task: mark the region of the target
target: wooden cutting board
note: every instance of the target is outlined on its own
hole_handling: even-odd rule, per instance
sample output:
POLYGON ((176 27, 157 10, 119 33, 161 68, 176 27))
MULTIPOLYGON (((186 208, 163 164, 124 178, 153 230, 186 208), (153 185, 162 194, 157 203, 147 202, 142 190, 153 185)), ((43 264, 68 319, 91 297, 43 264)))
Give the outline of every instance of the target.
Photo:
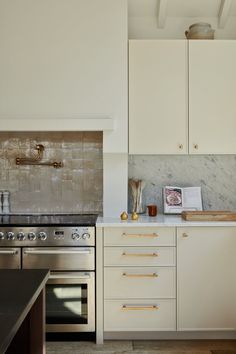
POLYGON ((181 213, 183 219, 187 221, 236 221, 236 212, 226 211, 183 211, 182 214, 181 213))

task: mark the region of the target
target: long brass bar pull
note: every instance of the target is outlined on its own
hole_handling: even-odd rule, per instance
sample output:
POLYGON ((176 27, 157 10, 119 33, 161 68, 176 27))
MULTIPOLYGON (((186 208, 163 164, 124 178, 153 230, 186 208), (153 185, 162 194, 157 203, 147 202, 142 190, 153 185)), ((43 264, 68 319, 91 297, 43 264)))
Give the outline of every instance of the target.
POLYGON ((123 273, 122 275, 123 277, 134 278, 157 278, 158 276, 158 274, 157 273, 143 274, 135 274, 123 273))
POLYGON ((123 251, 122 256, 133 257, 158 257, 158 254, 156 253, 128 253, 124 252, 123 251))
POLYGON ((144 237, 155 238, 159 236, 157 233, 147 234, 133 234, 123 233, 122 236, 127 237, 135 237, 139 238, 140 237, 144 237))
POLYGON ((159 307, 155 305, 140 306, 132 305, 123 305, 122 308, 122 310, 128 311, 145 310, 149 310, 154 311, 159 309, 159 307))

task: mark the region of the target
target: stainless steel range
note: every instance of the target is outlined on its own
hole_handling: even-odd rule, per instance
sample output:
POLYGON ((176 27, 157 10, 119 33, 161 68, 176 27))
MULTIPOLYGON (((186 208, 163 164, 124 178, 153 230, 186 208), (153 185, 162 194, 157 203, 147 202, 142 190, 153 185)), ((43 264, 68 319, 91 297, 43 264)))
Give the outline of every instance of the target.
POLYGON ((50 277, 46 287, 46 332, 95 332, 95 231, 96 215, 57 215, 8 215, 0 217, 0 268, 29 269, 46 268, 50 269, 50 277))

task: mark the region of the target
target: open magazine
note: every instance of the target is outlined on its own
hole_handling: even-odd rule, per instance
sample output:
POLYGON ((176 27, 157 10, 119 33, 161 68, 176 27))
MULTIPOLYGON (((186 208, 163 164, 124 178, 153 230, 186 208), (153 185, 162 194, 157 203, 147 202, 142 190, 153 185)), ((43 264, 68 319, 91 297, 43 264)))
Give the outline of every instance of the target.
POLYGON ((164 209, 164 213, 169 213, 178 214, 184 211, 202 211, 202 204, 201 187, 186 187, 184 188, 172 186, 167 186, 163 188, 164 209))

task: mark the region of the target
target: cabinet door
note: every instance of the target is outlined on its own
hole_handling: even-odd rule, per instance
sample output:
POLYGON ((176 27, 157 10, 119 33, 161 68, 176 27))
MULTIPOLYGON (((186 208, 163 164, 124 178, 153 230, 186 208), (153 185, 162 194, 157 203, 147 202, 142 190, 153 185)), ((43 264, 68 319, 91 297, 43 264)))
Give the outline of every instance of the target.
POLYGON ((149 227, 151 226, 145 227, 129 227, 125 226, 123 227, 108 227, 104 228, 104 246, 146 246, 148 247, 153 246, 176 246, 175 227, 149 227))
POLYGON ((205 40, 203 41, 189 41, 189 140, 190 145, 189 148, 190 153, 199 154, 236 154, 236 141, 235 137, 236 125, 236 102, 235 98, 236 84, 236 45, 235 41, 229 40, 209 41, 205 40))
POLYGON ((236 330, 236 280, 235 276, 236 264, 236 227, 196 227, 194 228, 179 228, 177 232, 178 242, 177 247, 177 318, 178 330, 236 330))
POLYGON ((133 300, 124 299, 122 300, 105 300, 104 305, 104 330, 109 332, 116 331, 142 331, 140 332, 149 331, 176 331, 176 307, 175 300, 171 299, 158 299, 133 300))
POLYGON ((187 153, 187 45, 187 41, 177 40, 133 40, 129 42, 129 154, 179 154, 187 153))

